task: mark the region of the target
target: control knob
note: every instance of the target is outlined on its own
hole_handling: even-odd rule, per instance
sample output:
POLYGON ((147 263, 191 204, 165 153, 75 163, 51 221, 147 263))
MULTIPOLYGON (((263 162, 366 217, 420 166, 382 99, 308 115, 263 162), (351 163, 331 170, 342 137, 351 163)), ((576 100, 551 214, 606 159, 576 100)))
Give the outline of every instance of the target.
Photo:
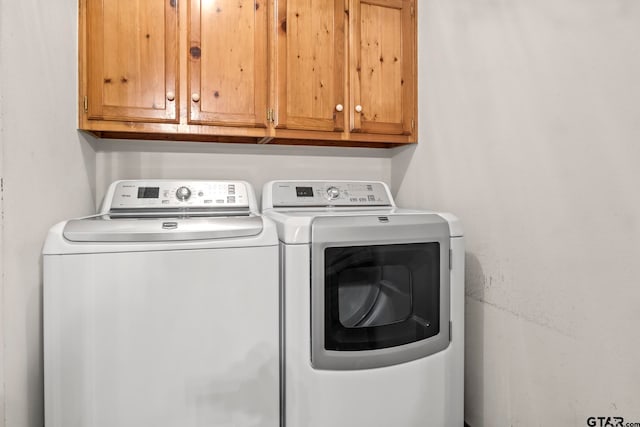
POLYGON ((329 200, 334 200, 338 198, 340 194, 340 190, 336 187, 332 186, 332 187, 327 188, 326 192, 329 200))
POLYGON ((177 189, 176 194, 176 198, 181 201, 185 201, 189 199, 191 195, 191 192, 189 188, 185 186, 182 186, 177 189))

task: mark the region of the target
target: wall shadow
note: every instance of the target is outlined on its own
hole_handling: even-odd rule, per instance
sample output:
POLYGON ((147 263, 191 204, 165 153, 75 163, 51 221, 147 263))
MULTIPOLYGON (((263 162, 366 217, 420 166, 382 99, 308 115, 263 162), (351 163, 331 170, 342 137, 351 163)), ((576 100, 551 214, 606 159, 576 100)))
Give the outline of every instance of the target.
POLYGON ((391 178, 389 184, 393 195, 397 195, 402 185, 417 147, 416 145, 409 145, 396 148, 393 149, 391 164, 391 178))
POLYGON ((92 206, 97 206, 96 193, 96 156, 97 150, 95 137, 85 132, 77 131, 80 149, 83 158, 86 177, 93 201, 92 206))
POLYGON ((466 252, 465 257, 465 391, 464 395, 465 407, 465 426, 470 427, 483 427, 485 402, 484 389, 484 353, 485 332, 483 302, 484 304, 484 292, 486 280, 482 266, 477 256, 470 252, 466 252))

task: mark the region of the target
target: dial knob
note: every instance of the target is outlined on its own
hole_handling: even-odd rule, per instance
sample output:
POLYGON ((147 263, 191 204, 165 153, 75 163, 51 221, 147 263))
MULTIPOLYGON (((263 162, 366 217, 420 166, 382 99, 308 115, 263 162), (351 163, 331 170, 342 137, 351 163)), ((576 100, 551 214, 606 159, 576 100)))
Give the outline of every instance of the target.
POLYGON ((338 198, 340 194, 340 192, 338 188, 332 186, 332 187, 327 188, 326 192, 329 200, 334 200, 338 198))
POLYGON ((176 194, 176 198, 181 201, 185 201, 189 199, 191 195, 191 193, 190 189, 184 186, 182 186, 177 189, 176 194))

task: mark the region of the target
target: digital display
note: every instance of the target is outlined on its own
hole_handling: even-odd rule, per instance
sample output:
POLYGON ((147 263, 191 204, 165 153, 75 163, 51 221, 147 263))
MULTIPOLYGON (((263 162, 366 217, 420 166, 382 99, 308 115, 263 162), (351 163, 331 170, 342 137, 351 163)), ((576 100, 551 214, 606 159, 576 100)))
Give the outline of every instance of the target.
POLYGON ((159 197, 159 187, 138 187, 138 199, 142 199, 157 198, 159 197))
POLYGON ((313 197, 313 188, 311 187, 296 187, 296 191, 297 197, 313 197))

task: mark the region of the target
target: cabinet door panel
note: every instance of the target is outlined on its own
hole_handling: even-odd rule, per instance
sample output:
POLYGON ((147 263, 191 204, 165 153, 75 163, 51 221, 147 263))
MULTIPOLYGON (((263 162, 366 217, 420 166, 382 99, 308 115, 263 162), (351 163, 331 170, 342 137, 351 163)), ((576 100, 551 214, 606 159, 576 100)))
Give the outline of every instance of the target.
POLYGON ((372 133, 395 134, 411 134, 414 119, 416 79, 415 70, 415 33, 413 1, 409 0, 353 0, 351 14, 351 106, 351 130, 372 133), (356 106, 361 106, 361 112, 356 111, 356 106))
POLYGON ((177 5, 175 0, 156 1, 142 0, 112 1, 87 0, 86 55, 87 115, 91 119, 160 122, 177 122, 178 82, 177 66, 178 32, 177 5))
POLYGON ((268 39, 267 26, 267 2, 263 0, 218 0, 214 2, 203 0, 191 0, 188 48, 189 61, 189 118, 191 123, 199 123, 238 126, 266 127, 268 70, 267 43, 268 39))
POLYGON ((344 127, 344 113, 336 109, 337 104, 344 104, 344 46, 345 0, 285 0, 277 2, 278 27, 276 73, 275 77, 277 90, 276 111, 277 128, 327 131, 341 131, 344 127))

